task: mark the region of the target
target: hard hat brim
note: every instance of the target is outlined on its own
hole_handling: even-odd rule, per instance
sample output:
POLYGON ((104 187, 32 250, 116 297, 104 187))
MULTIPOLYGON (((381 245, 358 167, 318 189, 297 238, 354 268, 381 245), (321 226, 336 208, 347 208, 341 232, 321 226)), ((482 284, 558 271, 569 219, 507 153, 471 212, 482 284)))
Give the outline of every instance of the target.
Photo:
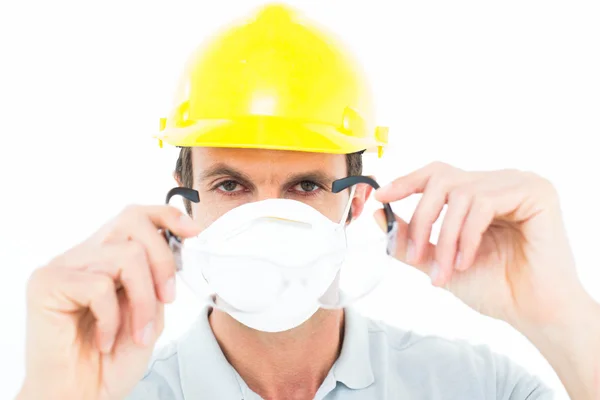
POLYGON ((365 137, 359 137, 347 135, 339 129, 331 125, 298 121, 268 116, 254 116, 235 119, 226 119, 220 120, 214 119, 197 121, 185 127, 166 127, 158 136, 159 140, 174 146, 187 147, 247 148, 298 151, 337 154, 348 154, 361 151, 379 151, 388 144, 386 138, 376 138, 372 134, 365 137))

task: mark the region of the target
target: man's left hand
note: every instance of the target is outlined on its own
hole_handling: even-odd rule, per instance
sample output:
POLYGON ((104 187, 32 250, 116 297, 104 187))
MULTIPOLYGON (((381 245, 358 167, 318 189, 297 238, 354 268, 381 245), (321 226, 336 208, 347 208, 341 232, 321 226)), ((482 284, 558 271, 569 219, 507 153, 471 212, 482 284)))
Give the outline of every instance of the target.
MULTIPOLYGON (((434 285, 446 288, 469 306, 485 315, 504 320, 514 325, 543 326, 568 318, 574 308, 590 301, 577 276, 574 260, 568 241, 555 188, 549 181, 532 173, 513 170, 504 170, 488 172, 468 172, 443 163, 434 163, 398 179, 376 192, 376 199, 382 202, 398 201, 414 194, 423 194, 409 224, 399 219, 397 259, 415 267, 430 275, 434 285), (435 245, 430 242, 432 227, 447 206, 438 240, 435 245)), ((385 221, 383 213, 379 210, 376 217, 380 225, 385 221)))

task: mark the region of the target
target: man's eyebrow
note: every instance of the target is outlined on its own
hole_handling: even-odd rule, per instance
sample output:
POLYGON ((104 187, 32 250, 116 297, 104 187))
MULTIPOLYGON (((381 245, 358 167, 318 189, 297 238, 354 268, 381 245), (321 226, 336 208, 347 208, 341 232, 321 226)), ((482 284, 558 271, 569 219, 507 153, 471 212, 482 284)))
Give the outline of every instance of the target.
POLYGON ((244 184, 244 185, 253 187, 251 180, 246 174, 227 165, 222 163, 219 163, 202 172, 198 177, 200 182, 204 181, 210 178, 221 176, 227 176, 244 184))
MULTIPOLYGON (((224 163, 219 163, 203 171, 199 176, 199 182, 201 182, 211 178, 227 176, 250 188, 254 187, 251 181, 251 178, 242 172, 224 163)), ((304 181, 312 181, 330 189, 333 182, 337 178, 320 170, 315 170, 293 174, 287 177, 283 186, 298 183, 304 181)))
POLYGON ((297 183, 304 181, 311 181, 319 184, 326 187, 326 188, 331 189, 332 184, 337 178, 320 170, 316 170, 314 171, 309 171, 301 173, 294 174, 290 176, 286 179, 286 184, 297 183))

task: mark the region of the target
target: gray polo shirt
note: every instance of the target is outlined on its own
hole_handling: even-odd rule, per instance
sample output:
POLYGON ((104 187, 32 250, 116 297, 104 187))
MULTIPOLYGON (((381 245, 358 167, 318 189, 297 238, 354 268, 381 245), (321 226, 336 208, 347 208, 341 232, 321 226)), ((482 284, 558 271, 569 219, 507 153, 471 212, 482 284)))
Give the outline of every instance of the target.
MULTIPOLYGON (((453 399, 461 400, 482 399, 530 400, 554 398, 551 390, 537 378, 531 375, 505 357, 492 353, 486 346, 474 346, 462 341, 453 341, 431 336, 422 336, 367 319, 353 310, 346 310, 344 341, 340 355, 316 394, 315 400, 426 399, 430 400, 453 399)), ((224 356, 215 338, 208 322, 208 309, 205 309, 185 336, 156 353, 146 374, 127 399, 134 400, 252 400, 261 398, 248 387, 224 356)))

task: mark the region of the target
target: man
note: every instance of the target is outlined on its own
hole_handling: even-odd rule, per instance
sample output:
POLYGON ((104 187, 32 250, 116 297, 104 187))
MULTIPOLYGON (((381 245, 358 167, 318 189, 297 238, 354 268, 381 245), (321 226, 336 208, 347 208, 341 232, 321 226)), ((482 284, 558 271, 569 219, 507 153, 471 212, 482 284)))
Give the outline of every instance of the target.
MULTIPOLYGON (((361 174, 362 151, 382 151, 387 141, 387 129, 374 126, 367 86, 354 62, 331 35, 282 6, 268 6, 255 18, 222 32, 191 58, 172 114, 162 122, 161 140, 182 148, 174 176, 181 187, 193 188, 201 201, 186 204, 190 217, 169 206, 130 206, 92 236, 33 273, 28 288, 27 369, 19 399, 256 399, 384 399, 389 398, 464 399, 551 399, 551 392, 539 381, 505 359, 482 348, 436 338, 424 338, 370 321, 345 308, 314 309, 315 300, 288 299, 311 307, 308 313, 271 305, 280 314, 258 313, 258 320, 216 305, 203 311, 187 336, 159 352, 147 369, 154 344, 163 327, 163 306, 174 300, 177 259, 163 236, 165 230, 185 240, 238 223, 238 218, 289 214, 294 216, 272 220, 293 222, 280 227, 295 235, 297 214, 323 224, 318 239, 331 240, 340 221, 349 223, 360 215, 371 190, 365 183, 333 194, 333 181, 361 174), (274 328, 275 316, 287 321, 274 328)), ((430 275, 434 285, 444 287, 482 314, 506 321, 530 339, 552 365, 573 399, 600 399, 600 307, 580 285, 562 221, 557 194, 544 178, 518 171, 468 172, 438 162, 401 177, 373 194, 376 199, 387 204, 420 192, 423 196, 409 224, 397 217, 394 256, 430 275), (447 209, 437 245, 429 242, 431 229, 446 204, 447 209)), ((292 258, 314 251, 305 244, 319 245, 312 237, 304 236, 306 241, 277 241, 295 251, 292 258)), ((390 228, 384 211, 375 215, 384 230, 390 228)), ((227 252, 234 253, 251 239, 239 239, 227 252)), ((216 268, 206 280, 212 285, 222 269, 216 268)), ((260 231, 261 237, 276 239, 276 234, 260 231)), ((203 266, 183 264, 183 272, 203 266)), ((238 231, 221 229, 229 235, 238 231)))

